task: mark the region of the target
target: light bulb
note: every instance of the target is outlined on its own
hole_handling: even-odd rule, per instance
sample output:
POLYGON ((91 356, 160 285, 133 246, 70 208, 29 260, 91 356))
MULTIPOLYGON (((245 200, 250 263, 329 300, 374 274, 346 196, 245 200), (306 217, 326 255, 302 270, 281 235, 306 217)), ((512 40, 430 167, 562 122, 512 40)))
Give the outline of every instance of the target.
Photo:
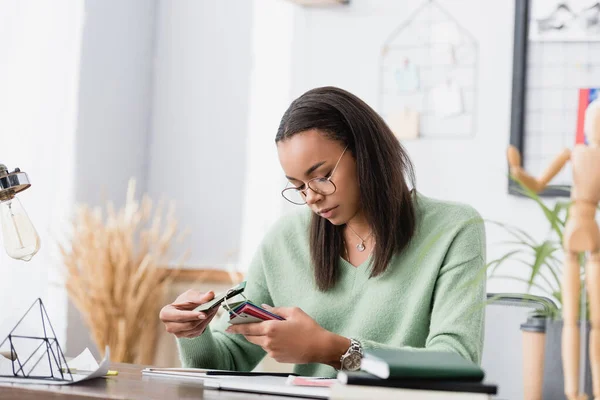
POLYGON ((0 218, 2 227, 3 239, 6 251, 10 257, 28 262, 36 254, 40 247, 40 239, 32 223, 26 213, 19 200, 15 196, 11 199, 0 202, 0 218))

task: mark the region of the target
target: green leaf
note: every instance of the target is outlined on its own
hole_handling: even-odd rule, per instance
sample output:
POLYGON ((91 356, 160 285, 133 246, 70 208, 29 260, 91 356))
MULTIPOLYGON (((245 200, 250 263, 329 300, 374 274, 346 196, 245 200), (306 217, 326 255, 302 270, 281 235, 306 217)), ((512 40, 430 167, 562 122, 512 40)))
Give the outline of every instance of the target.
POLYGON ((511 258, 511 257, 515 255, 524 252, 521 250, 515 250, 503 255, 503 256, 488 263, 485 268, 487 269, 491 269, 491 273, 493 274, 495 270, 507 260, 511 258))
POLYGON ((511 245, 524 246, 530 248, 534 247, 530 244, 526 242, 522 241, 515 241, 507 240, 505 241, 500 241, 493 244, 496 245, 511 245))
MULTIPOLYGON (((544 281, 547 286, 551 289, 554 290, 554 288, 560 288, 560 282, 556 280, 556 284, 551 283, 549 279, 549 278, 545 276, 542 272, 544 270, 540 270, 536 275, 536 279, 540 279, 544 281)), ((518 262, 529 268, 533 271, 533 266, 530 262, 526 262, 520 259, 516 261, 518 262)))
MULTIPOLYGON (((510 276, 511 275, 497 275, 492 278, 501 279, 505 279, 514 280, 528 284, 529 284, 529 280, 523 278, 510 276)), ((552 296, 552 292, 540 285, 534 282, 531 286, 531 287, 535 287, 541 291, 548 296, 552 296)))
POLYGON ((559 277, 559 273, 555 269, 559 270, 560 272, 560 266, 553 265, 552 259, 553 261, 554 256, 549 256, 546 262, 547 269, 549 270, 553 277, 559 289, 561 286, 561 281, 559 277))
POLYGON ((496 221, 490 220, 485 220, 490 223, 498 226, 504 229, 513 236, 520 242, 526 243, 531 245, 535 245, 535 239, 528 234, 528 233, 521 229, 517 227, 496 221))
POLYGON ((562 304, 562 292, 559 290, 552 293, 552 296, 557 299, 558 303, 562 304))
POLYGON ((536 193, 525 187, 523 187, 523 192, 529 197, 537 203, 543 212, 550 224, 552 229, 557 235, 561 241, 563 236, 561 227, 558 216, 543 203, 541 199, 536 193))
POLYGON ((557 201, 553 212, 557 217, 558 221, 563 229, 566 224, 569 209, 571 205, 571 202, 557 201), (563 219, 562 220, 559 216, 564 213, 565 215, 563 219))
MULTIPOLYGON (((505 249, 510 251, 503 256, 488 264, 490 278, 507 279, 527 283, 527 292, 535 288, 555 299, 562 308, 561 282, 560 277, 563 263, 560 256, 563 252, 562 243, 564 230, 569 217, 571 201, 556 201, 553 206, 548 206, 537 193, 527 188, 517 179, 509 175, 510 179, 517 183, 517 191, 524 196, 534 201, 542 212, 549 224, 550 230, 550 236, 545 241, 537 241, 528 234, 521 228, 494 221, 487 221, 504 229, 512 237, 499 244, 511 246, 505 249), (498 274, 499 269, 508 259, 530 269, 527 279, 514 276, 498 274)), ((559 185, 551 187, 560 189, 559 185)))
POLYGON ((557 249, 552 242, 548 241, 544 241, 541 245, 536 247, 535 252, 535 259, 532 265, 532 269, 529 281, 530 288, 539 272, 542 266, 546 264, 547 258, 553 254, 557 249))

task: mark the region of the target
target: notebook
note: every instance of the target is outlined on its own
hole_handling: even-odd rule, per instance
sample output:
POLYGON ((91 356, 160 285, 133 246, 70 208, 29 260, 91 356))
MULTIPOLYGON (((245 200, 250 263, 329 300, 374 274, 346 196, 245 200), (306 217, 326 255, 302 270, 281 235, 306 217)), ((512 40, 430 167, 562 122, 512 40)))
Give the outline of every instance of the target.
POLYGON ((453 352, 429 351, 417 351, 397 349, 393 350, 387 349, 366 350, 361 365, 361 369, 383 379, 394 378, 453 380, 482 381, 484 377, 484 372, 478 365, 453 352))
POLYGON ((373 386, 434 391, 474 393, 481 393, 491 395, 497 394, 497 386, 493 384, 483 382, 467 381, 439 380, 403 379, 383 379, 363 371, 352 372, 348 371, 339 371, 337 377, 337 381, 346 385, 373 386))
POLYGON ((203 382, 204 388, 209 389, 255 393, 306 398, 317 399, 329 399, 330 389, 326 387, 311 387, 291 385, 287 383, 287 378, 283 377, 264 376, 262 377, 237 377, 234 379, 207 380, 203 382))
POLYGON ((483 393, 455 392, 428 390, 420 390, 400 388, 370 386, 354 385, 343 385, 342 383, 331 386, 329 396, 329 400, 363 400, 367 399, 386 400, 400 400, 404 399, 415 400, 492 400, 491 395, 483 393))

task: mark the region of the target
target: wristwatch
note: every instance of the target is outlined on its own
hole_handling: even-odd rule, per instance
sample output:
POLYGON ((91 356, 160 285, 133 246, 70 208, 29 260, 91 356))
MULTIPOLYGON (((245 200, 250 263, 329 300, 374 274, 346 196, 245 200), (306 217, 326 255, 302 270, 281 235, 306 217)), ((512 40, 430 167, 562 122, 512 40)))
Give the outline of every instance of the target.
POLYGON ((341 370, 356 371, 360 369, 363 353, 362 346, 359 341, 351 338, 350 340, 351 342, 350 346, 346 352, 341 356, 340 360, 341 366, 341 370))

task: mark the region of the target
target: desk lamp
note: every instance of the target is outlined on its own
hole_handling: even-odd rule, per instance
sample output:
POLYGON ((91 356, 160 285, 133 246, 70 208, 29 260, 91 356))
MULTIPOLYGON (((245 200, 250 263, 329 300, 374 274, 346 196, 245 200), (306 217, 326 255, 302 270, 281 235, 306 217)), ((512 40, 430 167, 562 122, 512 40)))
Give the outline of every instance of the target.
POLYGON ((9 256, 17 260, 29 261, 38 252, 40 245, 40 239, 32 223, 20 202, 15 196, 18 193, 30 187, 31 185, 26 173, 17 168, 10 173, 5 165, 0 164, 0 219, 2 230, 4 246, 9 256))

